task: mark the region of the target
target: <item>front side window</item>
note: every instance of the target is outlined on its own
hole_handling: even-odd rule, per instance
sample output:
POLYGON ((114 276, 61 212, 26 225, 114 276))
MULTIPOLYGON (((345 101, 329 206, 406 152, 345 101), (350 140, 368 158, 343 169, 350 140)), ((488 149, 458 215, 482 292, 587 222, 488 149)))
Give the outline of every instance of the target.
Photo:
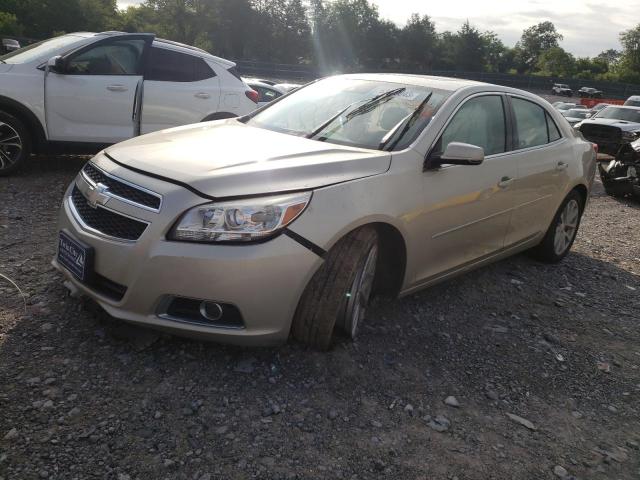
POLYGON ((145 74, 145 80, 172 82, 193 82, 207 79, 216 75, 211 68, 202 58, 187 54, 182 53, 167 49, 152 47, 150 51, 150 56, 146 73, 145 74))
POLYGON ((458 142, 470 144, 483 148, 486 156, 506 152, 506 123, 503 103, 501 97, 496 95, 489 95, 470 99, 456 112, 434 148, 434 152, 441 154, 450 142, 458 142))
POLYGON ((125 40, 123 39, 97 45, 72 56, 67 63, 67 68, 65 73, 80 75, 135 75, 140 74, 141 61, 145 45, 145 41, 141 39, 133 39, 125 40))
POLYGON ((391 82, 338 77, 318 81, 298 90, 245 120, 250 125, 292 135, 307 137, 314 140, 371 149, 392 149, 397 150, 405 148, 424 130, 451 91, 422 86, 391 82))

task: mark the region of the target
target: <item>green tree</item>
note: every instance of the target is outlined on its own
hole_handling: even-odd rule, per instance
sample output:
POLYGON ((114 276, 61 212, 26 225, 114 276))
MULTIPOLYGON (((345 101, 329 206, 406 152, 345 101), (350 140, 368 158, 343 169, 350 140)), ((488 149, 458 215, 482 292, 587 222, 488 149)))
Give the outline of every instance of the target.
POLYGON ((436 52, 438 39, 434 23, 426 15, 421 17, 418 13, 412 14, 407 23, 400 33, 400 50, 402 53, 402 61, 410 67, 418 69, 431 70, 436 52))
POLYGON ((484 45, 485 58, 486 62, 485 70, 492 72, 506 72, 512 67, 513 57, 513 51, 505 46, 503 42, 499 39, 496 33, 491 31, 487 31, 481 34, 484 45))
POLYGON ((482 71, 485 66, 485 41, 477 28, 473 27, 467 20, 456 34, 454 44, 455 48, 454 53, 455 67, 457 70, 477 72, 482 71))
POLYGON ((575 72, 575 58, 570 54, 560 47, 552 47, 542 52, 539 56, 536 66, 539 74, 544 76, 565 77, 569 77, 575 72))
POLYGON ((617 70, 621 80, 629 82, 640 83, 640 24, 634 28, 620 33, 620 42, 623 48, 619 64, 617 70))
POLYGON ((7 35, 22 35, 23 27, 18 22, 16 15, 11 13, 0 11, 0 33, 7 35))
POLYGON ((518 64, 518 69, 521 73, 525 71, 533 71, 536 66, 538 59, 541 53, 552 48, 559 47, 559 42, 564 38, 556 29, 554 24, 549 21, 545 21, 524 30, 520 40, 516 45, 516 61, 518 64))

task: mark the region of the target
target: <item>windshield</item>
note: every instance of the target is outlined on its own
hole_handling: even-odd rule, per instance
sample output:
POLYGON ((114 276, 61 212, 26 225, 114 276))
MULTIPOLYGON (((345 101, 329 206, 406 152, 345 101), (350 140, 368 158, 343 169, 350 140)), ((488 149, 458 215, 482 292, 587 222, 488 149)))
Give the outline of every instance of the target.
POLYGON ((637 123, 640 123, 640 110, 632 109, 628 108, 612 107, 607 107, 602 110, 596 114, 595 118, 614 119, 637 123))
POLYGON ((309 85, 286 97, 250 118, 247 123, 254 126, 292 135, 303 136, 320 141, 372 149, 381 149, 388 145, 391 150, 405 148, 413 141, 429 122, 451 91, 405 84, 338 77, 326 79, 309 85))
POLYGON ((60 50, 72 44, 83 40, 83 38, 75 35, 66 35, 38 42, 33 44, 6 54, 0 57, 0 61, 9 64, 18 64, 27 63, 39 59, 47 59, 55 54, 60 50))
POLYGON ((640 106, 640 100, 628 100, 623 104, 626 106, 640 106))

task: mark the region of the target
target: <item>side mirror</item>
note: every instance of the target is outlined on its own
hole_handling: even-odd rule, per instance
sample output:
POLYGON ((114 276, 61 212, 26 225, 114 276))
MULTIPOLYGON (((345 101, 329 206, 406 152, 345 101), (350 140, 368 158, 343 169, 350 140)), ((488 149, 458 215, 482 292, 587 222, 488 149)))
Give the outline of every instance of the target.
POLYGON ((450 142, 445 149, 439 159, 439 164, 468 165, 480 165, 484 160, 484 151, 482 147, 459 142, 450 142))
POLYGON ((65 67, 65 62, 61 56, 58 55, 51 58, 47 61, 47 67, 49 71, 57 73, 64 73, 65 67))

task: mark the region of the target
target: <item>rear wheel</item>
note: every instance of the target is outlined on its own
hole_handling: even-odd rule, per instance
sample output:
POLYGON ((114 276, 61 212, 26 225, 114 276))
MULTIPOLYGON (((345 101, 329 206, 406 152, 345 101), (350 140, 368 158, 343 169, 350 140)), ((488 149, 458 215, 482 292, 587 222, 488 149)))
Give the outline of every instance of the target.
POLYGON ((350 233, 338 242, 328 253, 322 266, 311 279, 301 298, 293 321, 291 334, 296 340, 318 349, 325 350, 329 348, 336 326, 351 338, 355 338, 364 317, 366 308, 370 298, 376 269, 378 254, 378 238, 376 230, 372 227, 364 227, 350 233))
POLYGON ((8 175, 21 167, 30 154, 31 148, 30 137, 26 128, 20 120, 9 114, 0 111, 0 176, 8 175))
POLYGON ((531 251, 535 257, 542 261, 550 263, 556 263, 562 260, 569 252, 577 234, 579 227, 585 201, 580 193, 574 190, 565 199, 558 210, 545 236, 540 244, 531 251))

